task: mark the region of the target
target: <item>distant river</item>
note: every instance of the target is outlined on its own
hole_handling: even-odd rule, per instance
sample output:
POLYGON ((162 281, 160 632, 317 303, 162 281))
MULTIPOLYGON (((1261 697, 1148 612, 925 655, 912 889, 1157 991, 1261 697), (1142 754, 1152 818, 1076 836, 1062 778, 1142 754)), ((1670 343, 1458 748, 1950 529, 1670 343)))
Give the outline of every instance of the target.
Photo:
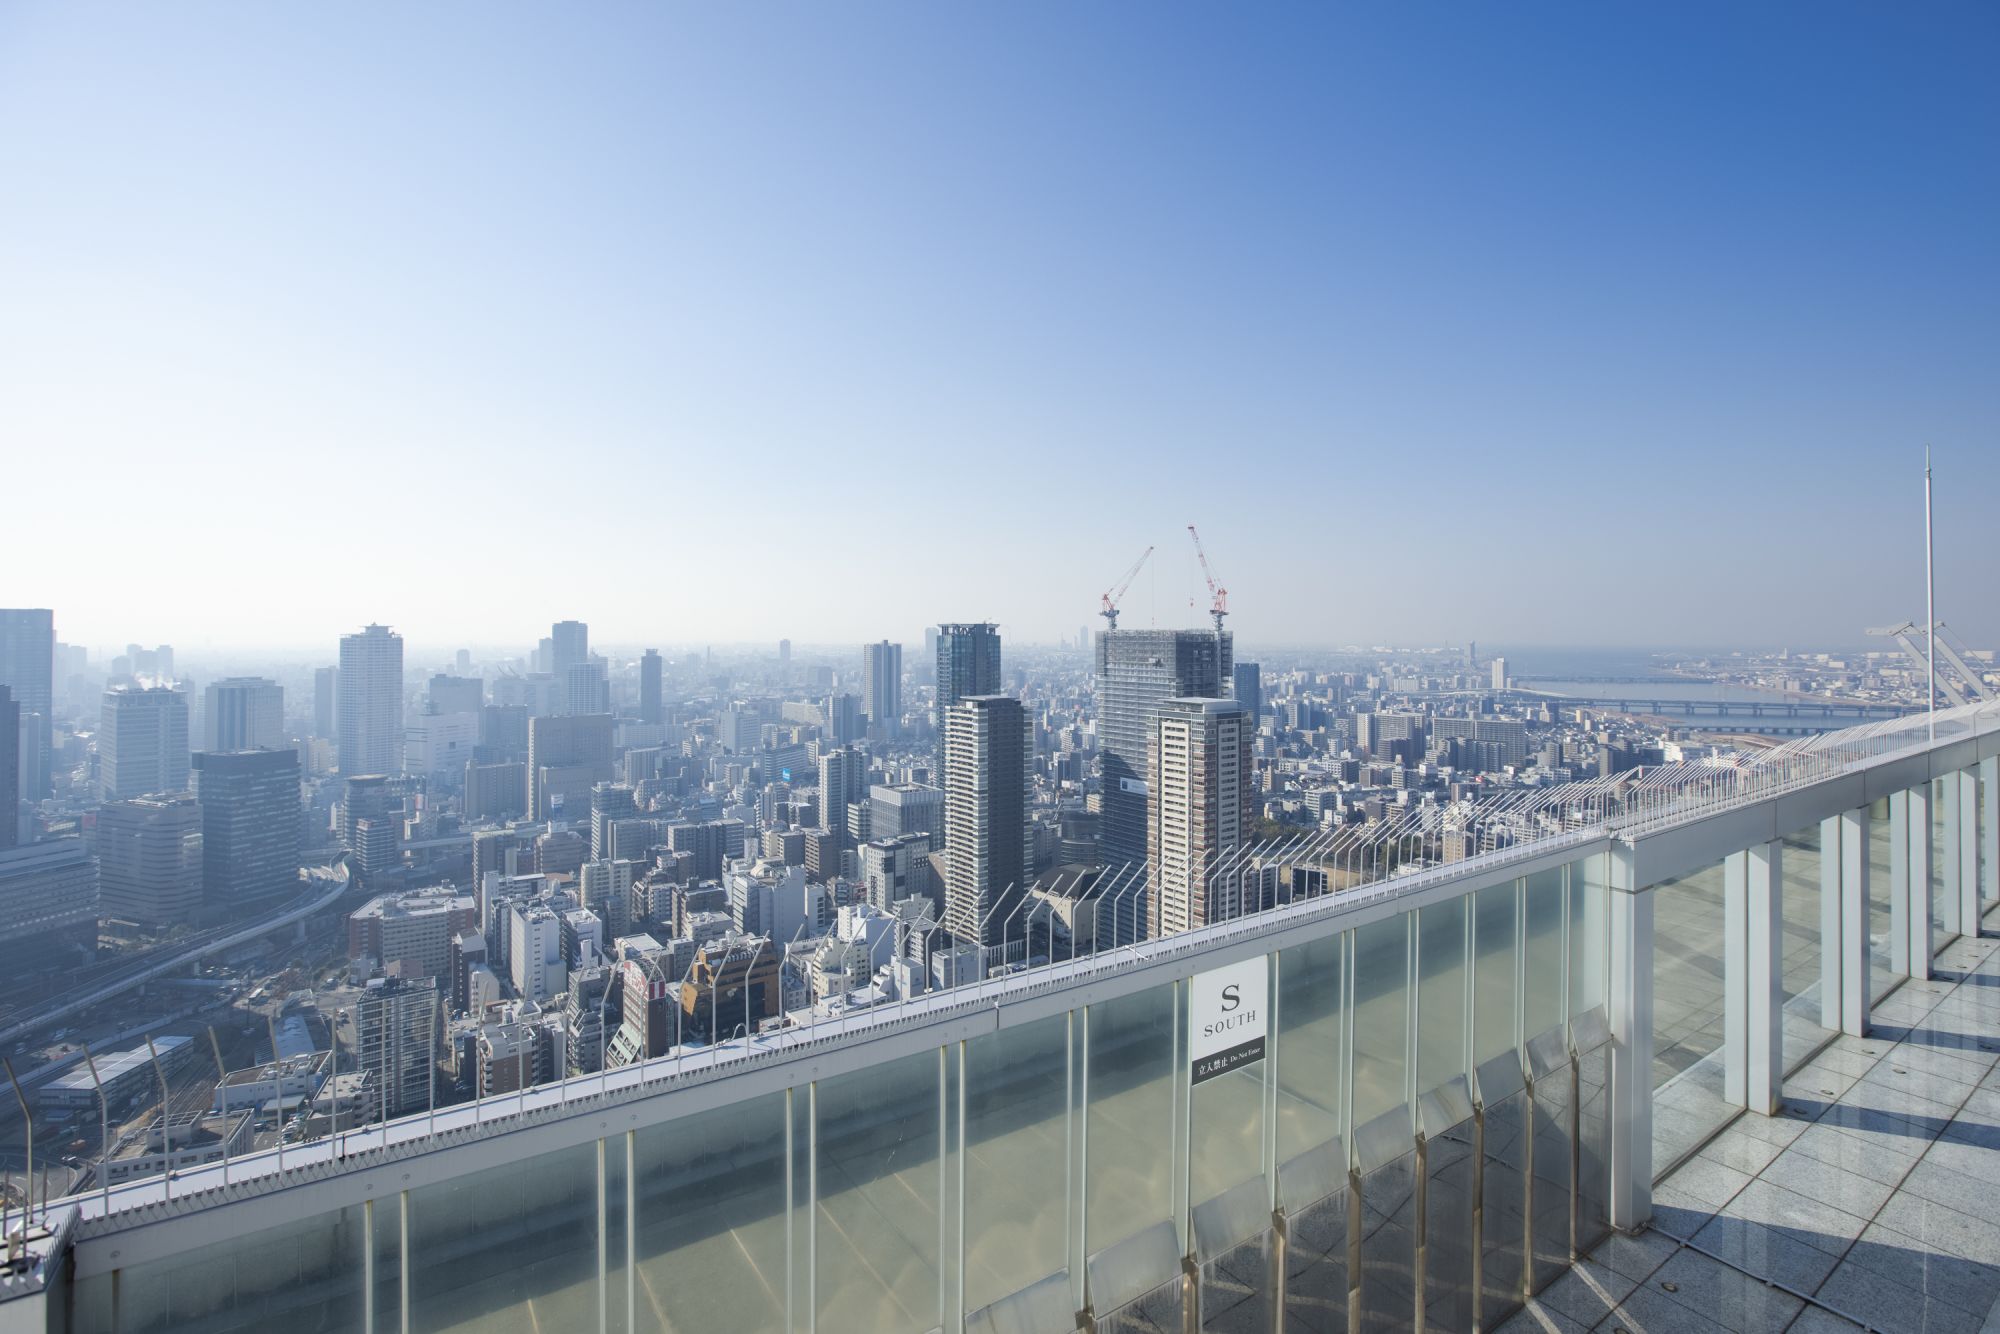
POLYGON ((1792 697, 1781 692, 1741 686, 1713 684, 1668 677, 1645 682, 1617 683, 1586 681, 1536 680, 1520 684, 1519 689, 1555 696, 1586 699, 1726 702, 1730 703, 1794 702, 1792 697))

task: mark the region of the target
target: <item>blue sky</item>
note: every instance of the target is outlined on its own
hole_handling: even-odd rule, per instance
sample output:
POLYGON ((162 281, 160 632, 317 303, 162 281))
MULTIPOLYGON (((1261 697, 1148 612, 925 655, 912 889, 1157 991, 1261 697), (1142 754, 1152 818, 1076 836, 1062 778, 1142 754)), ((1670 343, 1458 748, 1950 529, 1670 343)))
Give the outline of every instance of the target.
POLYGON ((1129 598, 1126 624, 1193 622, 1197 579, 1183 529, 1198 523, 1250 641, 1852 644, 1863 626, 1921 615, 1921 446, 1937 447, 1940 612, 1978 644, 2000 639, 1989 581, 2000 455, 2000 11, 1989 5, 1425 5, 96 6, 0 5, 0 426, 11 493, 0 543, 0 604, 54 605, 74 641, 310 645, 379 619, 422 641, 525 642, 558 616, 589 619, 600 642, 910 637, 927 620, 992 618, 1021 640, 1071 635, 1141 547, 1161 548, 1129 598))

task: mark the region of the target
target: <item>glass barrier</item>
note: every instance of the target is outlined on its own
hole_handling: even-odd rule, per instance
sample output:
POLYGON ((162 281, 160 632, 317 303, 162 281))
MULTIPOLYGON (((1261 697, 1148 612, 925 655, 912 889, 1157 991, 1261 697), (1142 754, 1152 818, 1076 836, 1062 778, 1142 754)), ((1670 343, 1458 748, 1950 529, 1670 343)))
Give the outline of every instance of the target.
POLYGON ((1782 918, 1779 971, 1782 998, 1783 1072, 1788 1075, 1800 1067, 1833 1033, 1821 1024, 1822 938, 1822 829, 1818 821, 1781 840, 1779 893, 1782 918))
POLYGON ((1722 1054, 1724 1035, 1724 871, 1720 862, 1656 886, 1652 891, 1654 906, 1654 1046, 1653 1171, 1657 1180, 1737 1113, 1726 1100, 1722 1054))

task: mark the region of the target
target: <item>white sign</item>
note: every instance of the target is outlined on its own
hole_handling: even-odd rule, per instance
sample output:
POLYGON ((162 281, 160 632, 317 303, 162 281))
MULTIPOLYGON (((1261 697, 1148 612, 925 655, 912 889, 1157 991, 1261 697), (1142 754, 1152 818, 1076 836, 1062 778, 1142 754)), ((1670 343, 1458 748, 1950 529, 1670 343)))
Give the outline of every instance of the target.
POLYGON ((1268 962, 1264 956, 1196 975, 1191 981, 1191 1041, 1192 1083, 1199 1083, 1264 1058, 1268 1024, 1268 962))

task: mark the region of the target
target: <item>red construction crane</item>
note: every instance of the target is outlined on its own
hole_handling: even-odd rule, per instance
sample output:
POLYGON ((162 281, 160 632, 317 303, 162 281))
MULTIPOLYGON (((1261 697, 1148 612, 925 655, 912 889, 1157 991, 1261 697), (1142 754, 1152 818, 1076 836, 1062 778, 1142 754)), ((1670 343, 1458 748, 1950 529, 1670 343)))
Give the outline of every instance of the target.
POLYGON ((1102 593, 1100 614, 1107 620, 1109 630, 1117 630, 1118 604, 1155 548, 1148 546, 1111 590, 1102 593))
POLYGON ((1224 619, 1228 613, 1226 588, 1219 585, 1212 572, 1196 528, 1190 523, 1188 529, 1212 598, 1210 610, 1218 636, 1223 632, 1224 619))

